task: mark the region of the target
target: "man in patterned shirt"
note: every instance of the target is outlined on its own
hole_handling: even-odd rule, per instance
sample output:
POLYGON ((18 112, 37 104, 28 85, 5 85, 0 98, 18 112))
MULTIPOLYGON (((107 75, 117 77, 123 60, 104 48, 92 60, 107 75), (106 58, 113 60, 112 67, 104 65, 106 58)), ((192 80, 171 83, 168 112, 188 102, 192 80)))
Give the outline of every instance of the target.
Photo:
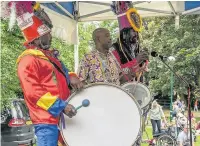
POLYGON ((117 65, 115 61, 112 57, 110 53, 109 54, 109 49, 112 45, 111 37, 110 34, 109 30, 108 30, 104 28, 99 28, 93 31, 93 39, 95 43, 95 49, 93 50, 89 53, 85 55, 80 64, 80 66, 78 70, 78 75, 81 81, 87 84, 91 83, 100 82, 107 82, 112 83, 118 85, 120 85, 120 70, 117 65))

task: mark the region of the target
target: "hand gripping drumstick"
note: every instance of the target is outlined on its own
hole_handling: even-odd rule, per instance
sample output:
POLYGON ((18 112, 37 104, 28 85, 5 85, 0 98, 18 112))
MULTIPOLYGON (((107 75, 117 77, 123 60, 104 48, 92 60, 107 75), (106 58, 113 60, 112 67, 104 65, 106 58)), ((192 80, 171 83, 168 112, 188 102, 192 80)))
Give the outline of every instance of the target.
POLYGON ((140 72, 139 77, 138 75, 137 81, 135 85, 133 91, 133 95, 135 92, 136 87, 140 80, 140 78, 142 74, 142 72, 140 72))
MULTIPOLYGON (((75 109, 76 111, 82 107, 88 107, 90 103, 91 102, 87 99, 85 99, 82 101, 82 105, 79 106, 75 109)), ((65 128, 65 121, 63 113, 61 115, 61 122, 63 126, 64 130, 65 128)))
POLYGON ((90 105, 90 101, 88 99, 84 99, 82 102, 82 105, 78 106, 76 109, 76 111, 83 107, 88 107, 90 105))

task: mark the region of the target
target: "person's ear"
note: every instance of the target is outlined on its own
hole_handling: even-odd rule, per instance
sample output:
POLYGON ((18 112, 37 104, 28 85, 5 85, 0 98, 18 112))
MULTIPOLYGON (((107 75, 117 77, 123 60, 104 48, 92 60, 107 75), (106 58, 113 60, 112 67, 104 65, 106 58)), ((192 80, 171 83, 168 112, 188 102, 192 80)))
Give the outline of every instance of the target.
POLYGON ((100 42, 100 37, 98 35, 96 38, 96 42, 100 42))

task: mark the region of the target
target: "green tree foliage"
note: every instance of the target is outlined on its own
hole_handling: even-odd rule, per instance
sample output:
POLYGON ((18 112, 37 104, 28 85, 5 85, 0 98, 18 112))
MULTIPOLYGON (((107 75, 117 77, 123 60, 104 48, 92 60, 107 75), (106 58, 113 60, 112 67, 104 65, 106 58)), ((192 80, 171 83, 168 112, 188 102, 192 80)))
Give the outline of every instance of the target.
POLYGON ((73 45, 69 45, 62 41, 62 40, 55 38, 53 38, 51 46, 56 49, 59 50, 60 54, 60 55, 59 59, 63 61, 63 62, 67 67, 70 71, 74 71, 74 47, 73 45))
POLYGON ((89 51, 89 50, 93 49, 90 47, 94 46, 91 44, 93 43, 92 38, 92 33, 95 29, 96 28, 96 24, 93 22, 89 23, 79 23, 78 27, 80 28, 78 29, 79 35, 79 56, 80 60, 82 58, 84 54, 88 53, 89 51))
MULTIPOLYGON (((171 64, 176 72, 180 75, 184 77, 188 82, 192 84, 194 88, 192 91, 197 91, 200 87, 200 26, 200 15, 193 15, 189 16, 181 16, 180 21, 180 27, 175 29, 174 18, 172 17, 165 17, 145 19, 148 23, 148 30, 144 30, 141 34, 142 45, 152 51, 153 50, 158 52, 167 56, 174 56, 176 60, 173 62, 167 61, 167 63, 171 64)), ((170 95, 170 71, 157 59, 151 58, 150 67, 150 71, 149 76, 151 89, 155 92, 161 91, 164 95, 170 95)), ((186 94, 187 90, 183 87, 186 86, 180 82, 182 81, 175 79, 175 85, 174 87, 176 92, 180 95, 186 94)))
POLYGON ((12 98, 14 98, 20 95, 21 95, 21 89, 19 85, 19 82, 17 78, 16 61, 19 55, 24 49, 22 46, 23 41, 23 37, 20 31, 17 27, 14 28, 12 32, 8 32, 8 22, 6 21, 1 21, 1 103, 5 103, 7 99, 12 98))

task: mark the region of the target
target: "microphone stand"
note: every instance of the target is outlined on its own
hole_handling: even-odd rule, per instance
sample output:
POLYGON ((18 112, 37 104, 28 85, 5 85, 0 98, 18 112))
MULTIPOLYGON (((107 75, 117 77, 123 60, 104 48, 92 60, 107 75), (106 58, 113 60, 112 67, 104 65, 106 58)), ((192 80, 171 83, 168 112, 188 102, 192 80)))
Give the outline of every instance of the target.
POLYGON ((164 64, 169 68, 171 72, 173 72, 176 77, 184 83, 186 84, 188 91, 188 114, 189 122, 190 136, 190 146, 192 146, 192 132, 191 117, 191 109, 190 94, 190 90, 191 88, 189 83, 188 85, 188 82, 183 78, 176 73, 163 59, 164 57, 160 55, 159 56, 160 59, 163 63, 164 64))

